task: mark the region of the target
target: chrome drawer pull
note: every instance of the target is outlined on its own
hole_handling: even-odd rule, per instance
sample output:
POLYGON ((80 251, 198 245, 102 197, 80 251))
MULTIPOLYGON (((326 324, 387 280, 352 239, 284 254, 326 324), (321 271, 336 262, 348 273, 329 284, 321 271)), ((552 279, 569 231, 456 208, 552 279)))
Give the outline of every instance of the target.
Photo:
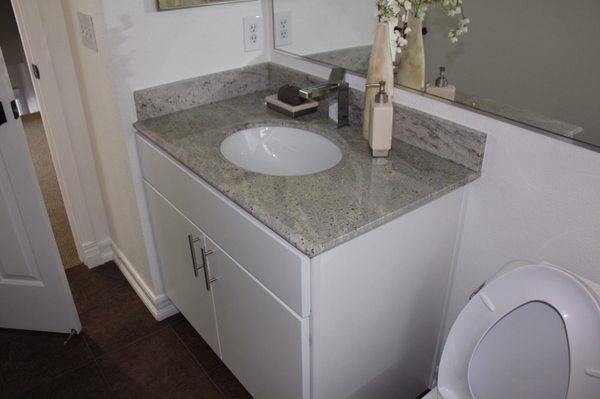
POLYGON ((204 274, 205 278, 206 288, 209 291, 211 291, 211 284, 218 280, 218 278, 211 278, 210 276, 210 272, 208 264, 207 259, 208 256, 213 254, 215 252, 212 250, 206 250, 205 248, 201 248, 201 252, 204 268, 204 274))
POLYGON ((190 251, 192 259, 192 263, 194 275, 197 279, 198 275, 198 270, 204 268, 204 263, 202 266, 198 266, 197 263, 197 258, 195 248, 195 243, 199 242, 200 238, 199 237, 195 237, 191 234, 189 234, 188 237, 188 241, 190 249, 190 251))

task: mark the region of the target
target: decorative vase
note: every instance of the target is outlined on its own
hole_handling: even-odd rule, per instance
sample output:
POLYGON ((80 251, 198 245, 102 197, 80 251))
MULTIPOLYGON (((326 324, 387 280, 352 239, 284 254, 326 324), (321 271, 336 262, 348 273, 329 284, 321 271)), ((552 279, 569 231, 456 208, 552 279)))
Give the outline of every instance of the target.
POLYGON ((393 98, 394 78, 394 74, 392 58, 392 51, 390 41, 390 30, 388 24, 382 22, 377 25, 369 63, 365 93, 364 115, 363 122, 363 138, 369 139, 369 131, 371 115, 371 107, 378 90, 378 85, 380 81, 385 81, 390 102, 393 98), (370 88, 369 85, 375 85, 370 88))
POLYGON ((425 60, 422 29, 423 21, 415 17, 411 17, 408 22, 408 26, 411 30, 407 37, 408 44, 403 48, 400 56, 399 65, 396 77, 397 83, 403 86, 418 90, 424 90, 425 86, 425 60))

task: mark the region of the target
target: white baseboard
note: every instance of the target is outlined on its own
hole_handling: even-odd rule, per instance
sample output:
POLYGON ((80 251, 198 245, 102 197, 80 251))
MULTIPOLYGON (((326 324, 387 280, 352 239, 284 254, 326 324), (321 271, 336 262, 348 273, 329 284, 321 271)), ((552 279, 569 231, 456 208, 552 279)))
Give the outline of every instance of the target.
POLYGON ((110 238, 105 238, 105 239, 98 241, 87 242, 82 245, 82 257, 81 261, 90 268, 93 268, 101 265, 113 259, 113 253, 112 242, 110 238))
POLYGON ((142 279, 138 273, 120 249, 112 242, 112 251, 114 254, 114 260, 122 273, 151 313, 158 321, 163 320, 180 312, 164 293, 156 294, 142 279))

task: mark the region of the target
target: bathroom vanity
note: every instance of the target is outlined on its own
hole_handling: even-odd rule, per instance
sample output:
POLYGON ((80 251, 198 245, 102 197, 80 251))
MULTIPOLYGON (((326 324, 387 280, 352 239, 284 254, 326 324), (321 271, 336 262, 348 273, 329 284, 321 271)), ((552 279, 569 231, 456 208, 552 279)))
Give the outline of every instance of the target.
MULTIPOLYGON (((138 148, 145 188, 165 290, 170 299, 255 398, 322 398, 415 396, 426 389, 432 378, 461 211, 464 185, 477 178, 481 172, 399 140, 387 161, 373 161, 357 123, 339 130, 328 118, 325 110, 293 120, 265 108, 264 99, 282 81, 304 84, 313 78, 270 64, 136 93, 140 121, 136 123, 138 148), (322 172, 303 176, 273 176, 247 171, 227 161, 220 152, 221 143, 237 131, 259 126, 287 126, 312 132, 332 142, 343 154, 340 163, 322 172)), ((472 132, 479 145, 483 156, 484 134, 472 132)))

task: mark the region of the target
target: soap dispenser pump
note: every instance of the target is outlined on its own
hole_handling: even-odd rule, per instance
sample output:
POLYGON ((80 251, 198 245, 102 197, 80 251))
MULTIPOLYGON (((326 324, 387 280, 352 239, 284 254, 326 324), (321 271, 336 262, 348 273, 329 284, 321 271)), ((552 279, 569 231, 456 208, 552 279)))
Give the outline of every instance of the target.
POLYGON ((371 107, 371 117, 369 133, 369 144, 372 151, 373 157, 387 157, 391 148, 392 142, 393 112, 393 106, 386 91, 386 81, 379 81, 379 90, 371 107))

